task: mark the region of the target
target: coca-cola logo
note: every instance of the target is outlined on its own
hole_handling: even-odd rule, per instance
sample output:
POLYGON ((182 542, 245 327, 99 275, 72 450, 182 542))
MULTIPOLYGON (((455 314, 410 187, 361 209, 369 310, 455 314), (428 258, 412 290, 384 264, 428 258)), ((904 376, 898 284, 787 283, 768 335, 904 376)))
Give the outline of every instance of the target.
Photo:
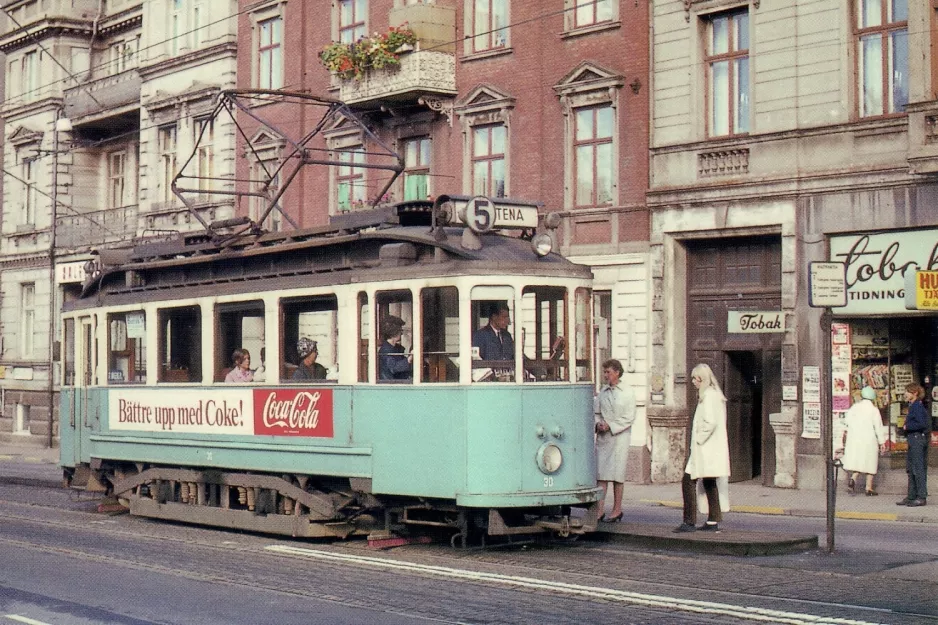
POLYGON ((333 434, 333 402, 332 389, 310 389, 298 390, 276 389, 274 390, 254 390, 255 418, 255 434, 259 434, 325 437, 331 438, 333 434))

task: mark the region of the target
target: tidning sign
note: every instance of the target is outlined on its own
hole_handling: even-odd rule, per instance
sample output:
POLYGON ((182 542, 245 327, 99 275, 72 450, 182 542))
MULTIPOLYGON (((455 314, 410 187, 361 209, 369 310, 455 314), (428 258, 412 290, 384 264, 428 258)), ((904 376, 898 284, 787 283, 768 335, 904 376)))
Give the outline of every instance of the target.
POLYGON ((254 434, 262 435, 324 437, 329 438, 333 437, 333 402, 332 389, 274 389, 254 390, 254 434))

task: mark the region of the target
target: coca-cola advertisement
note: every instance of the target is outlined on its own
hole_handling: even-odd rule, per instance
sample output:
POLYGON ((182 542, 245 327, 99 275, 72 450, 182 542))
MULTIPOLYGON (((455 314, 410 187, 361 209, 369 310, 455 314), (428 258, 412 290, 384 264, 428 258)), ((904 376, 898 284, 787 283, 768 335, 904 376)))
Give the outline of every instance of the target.
POLYGON ((333 402, 332 389, 315 388, 317 389, 274 389, 254 390, 254 434, 259 435, 299 436, 331 438, 333 434, 333 402))

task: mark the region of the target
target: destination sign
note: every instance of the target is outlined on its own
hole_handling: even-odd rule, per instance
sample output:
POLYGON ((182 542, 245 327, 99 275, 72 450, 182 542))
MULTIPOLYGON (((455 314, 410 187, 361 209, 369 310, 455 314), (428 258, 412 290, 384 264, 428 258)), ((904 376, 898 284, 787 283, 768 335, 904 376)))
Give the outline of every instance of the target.
POLYGON ((483 233, 494 229, 517 228, 536 228, 538 223, 538 208, 536 204, 530 203, 521 203, 514 201, 499 201, 503 198, 490 198, 483 196, 477 196, 467 200, 457 199, 452 199, 457 219, 477 232, 483 233))

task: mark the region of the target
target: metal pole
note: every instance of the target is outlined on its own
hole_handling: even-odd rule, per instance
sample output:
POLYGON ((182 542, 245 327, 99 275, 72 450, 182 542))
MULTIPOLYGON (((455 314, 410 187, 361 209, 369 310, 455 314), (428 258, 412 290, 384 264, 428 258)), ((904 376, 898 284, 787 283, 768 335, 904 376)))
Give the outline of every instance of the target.
POLYGON ((53 125, 53 147, 50 225, 49 262, 49 285, 50 291, 48 340, 49 344, 48 355, 48 426, 47 447, 52 448, 54 444, 54 418, 55 396, 54 374, 55 368, 55 355, 56 301, 55 264, 56 240, 56 223, 58 196, 59 135, 58 127, 61 116, 61 109, 56 109, 53 125))
POLYGON ((831 332, 832 312, 830 308, 824 308, 821 317, 822 363, 820 384, 821 388, 821 418, 822 422, 821 433, 823 439, 826 473, 826 506, 827 528, 827 553, 833 553, 835 540, 836 485, 835 474, 835 463, 833 455, 833 443, 832 386, 832 365, 831 332))

